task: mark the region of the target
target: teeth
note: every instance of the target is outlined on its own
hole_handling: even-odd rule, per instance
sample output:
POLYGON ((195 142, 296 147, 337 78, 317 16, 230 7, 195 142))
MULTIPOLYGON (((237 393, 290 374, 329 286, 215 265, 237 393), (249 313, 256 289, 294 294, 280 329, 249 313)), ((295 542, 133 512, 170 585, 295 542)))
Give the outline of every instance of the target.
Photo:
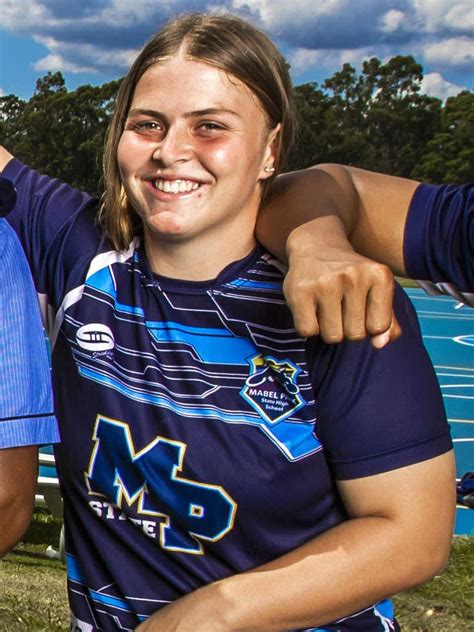
POLYGON ((161 191, 174 194, 191 192, 199 188, 199 183, 186 180, 172 180, 156 179, 153 183, 155 188, 161 191))

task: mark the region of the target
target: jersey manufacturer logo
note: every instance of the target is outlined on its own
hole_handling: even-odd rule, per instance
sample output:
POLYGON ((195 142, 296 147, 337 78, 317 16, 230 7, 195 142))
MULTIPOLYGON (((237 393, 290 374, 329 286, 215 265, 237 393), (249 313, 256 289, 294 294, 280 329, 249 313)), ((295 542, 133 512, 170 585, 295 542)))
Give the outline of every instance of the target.
POLYGON ((77 331, 76 336, 77 344, 82 348, 89 351, 98 352, 108 351, 114 348, 115 343, 113 334, 110 328, 106 325, 99 323, 90 323, 80 327, 77 331))
POLYGON ((289 417, 306 404, 306 402, 301 395, 297 383, 297 378, 302 369, 287 359, 282 361, 270 356, 264 356, 260 354, 250 359, 250 373, 240 394, 268 423, 275 424, 289 417))

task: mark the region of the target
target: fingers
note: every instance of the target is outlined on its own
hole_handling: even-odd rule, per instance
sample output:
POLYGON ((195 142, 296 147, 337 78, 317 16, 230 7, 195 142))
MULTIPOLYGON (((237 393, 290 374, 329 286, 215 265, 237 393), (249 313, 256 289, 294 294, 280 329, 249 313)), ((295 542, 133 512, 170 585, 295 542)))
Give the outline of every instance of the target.
POLYGON ((366 328, 368 333, 372 336, 371 341, 373 346, 380 349, 390 342, 396 340, 402 333, 401 328, 393 312, 392 308, 395 285, 391 272, 383 266, 379 266, 375 273, 376 277, 373 282, 368 293, 366 311, 366 328))
POLYGON ((393 314, 392 322, 389 328, 384 332, 380 334, 373 335, 371 338, 371 343, 375 348, 380 349, 387 345, 389 342, 393 342, 395 340, 401 335, 402 331, 400 326, 395 316, 393 314))
POLYGON ((324 341, 330 344, 338 343, 344 339, 344 327, 342 303, 343 299, 343 295, 340 287, 338 287, 335 283, 336 287, 329 288, 324 288, 324 293, 320 291, 318 295, 318 299, 316 305, 320 334, 324 341))
POLYGON ((391 272, 384 266, 365 260, 363 266, 345 266, 335 273, 320 275, 317 279, 301 278, 297 279, 289 272, 285 280, 284 289, 288 304, 293 313, 295 328, 299 334, 305 337, 320 335, 326 343, 337 343, 345 339, 358 341, 370 335, 374 348, 381 348, 401 335, 401 330, 392 310, 394 283, 391 272))
POLYGON ((317 315, 317 308, 315 302, 315 293, 312 283, 308 284, 298 279, 294 280, 290 272, 288 273, 284 281, 283 288, 287 303, 292 312, 295 329, 302 337, 309 337, 318 335, 320 331, 317 315))

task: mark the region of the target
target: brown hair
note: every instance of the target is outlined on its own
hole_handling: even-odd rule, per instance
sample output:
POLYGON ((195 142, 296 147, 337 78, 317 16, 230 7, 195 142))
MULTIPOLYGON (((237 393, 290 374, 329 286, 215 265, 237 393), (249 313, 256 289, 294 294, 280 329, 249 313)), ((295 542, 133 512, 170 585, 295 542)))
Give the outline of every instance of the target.
MULTIPOLYGON (((105 145, 104 160, 104 174, 105 192, 102 200, 101 215, 106 232, 117 250, 125 249, 140 229, 142 223, 129 204, 121 181, 117 160, 117 149, 136 85, 148 68, 174 55, 184 46, 185 53, 192 59, 202 61, 220 69, 242 81, 259 98, 271 129, 281 122, 275 165, 275 175, 282 169, 292 143, 296 125, 296 118, 293 100, 293 90, 286 62, 272 41, 260 30, 244 20, 232 15, 206 14, 183 14, 167 23, 144 47, 121 84, 117 98, 115 113, 111 121, 105 145)), ((271 180, 265 180, 262 186, 262 197, 266 194, 271 180)))

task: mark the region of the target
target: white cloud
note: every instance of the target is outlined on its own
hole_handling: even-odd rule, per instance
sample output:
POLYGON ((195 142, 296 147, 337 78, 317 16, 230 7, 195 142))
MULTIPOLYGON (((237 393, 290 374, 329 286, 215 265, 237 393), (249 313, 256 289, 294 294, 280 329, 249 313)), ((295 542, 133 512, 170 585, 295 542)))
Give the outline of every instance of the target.
POLYGON ((5 94, 4 90, 0 87, 0 97, 4 96, 5 94))
POLYGON ((334 51, 337 53, 336 60, 336 65, 340 66, 346 62, 354 66, 359 67, 361 66, 363 61, 367 60, 375 56, 385 62, 383 54, 383 48, 380 47, 377 51, 371 48, 350 49, 338 51, 334 51))
POLYGON ((313 20, 320 16, 325 16, 337 13, 347 4, 347 0, 319 0, 317 3, 312 0, 293 0, 291 3, 286 0, 232 0, 229 7, 236 10, 244 10, 259 16, 264 26, 270 28, 284 24, 290 20, 291 22, 309 20, 313 20))
POLYGON ((415 15, 423 21, 425 30, 432 33, 440 30, 444 27, 465 32, 470 29, 474 29, 474 5, 472 0, 412 0, 415 15))
POLYGON ((25 31, 32 27, 38 28, 45 24, 52 16, 41 1, 31 0, 3 0, 0 15, 0 26, 6 29, 25 31))
POLYGON ((474 66, 474 39, 467 37, 448 38, 437 42, 429 43, 423 47, 423 54, 426 61, 433 64, 436 64, 442 67, 451 67, 474 66))
POLYGON ((455 96, 460 92, 466 88, 457 85, 445 80, 441 74, 437 72, 433 72, 425 75, 421 83, 421 92, 428 95, 437 97, 443 100, 447 99, 448 97, 455 96))
POLYGON ((292 74, 297 75, 303 74, 306 71, 313 68, 318 64, 324 65, 324 61, 327 51, 310 50, 302 48, 298 48, 290 52, 287 56, 292 70, 292 74))
POLYGON ((406 21, 406 16, 404 12, 395 9, 391 9, 381 17, 381 31, 387 33, 391 33, 399 29, 406 21))
POLYGON ((474 3, 470 2, 464 2, 451 7, 448 11, 445 18, 446 24, 454 29, 469 30, 472 32, 474 29, 474 3))
POLYGON ((54 70, 63 70, 75 73, 95 72, 112 68, 118 69, 122 72, 128 69, 138 53, 138 49, 103 49, 90 44, 79 44, 59 41, 51 37, 34 36, 34 40, 51 50, 51 54, 40 60, 34 64, 34 69, 41 71, 53 70, 50 66, 54 66, 54 70))
POLYGON ((34 63, 33 68, 34 70, 43 72, 52 71, 52 72, 61 71, 75 73, 95 73, 96 69, 92 67, 82 66, 66 61, 61 55, 55 54, 50 54, 34 63))
POLYGON ((34 36, 46 49, 42 58, 35 62, 35 70, 45 70, 53 67, 74 73, 90 71, 123 74, 143 44, 169 16, 188 10, 192 11, 226 9, 243 15, 262 27, 286 52, 295 74, 314 68, 332 71, 344 62, 360 65, 361 61, 369 56, 388 57, 398 54, 413 54, 428 65, 428 72, 456 68, 466 73, 474 58, 474 44, 469 35, 474 27, 474 0, 349 0, 83 0, 76 2, 61 0, 1 0, 0 26, 19 34, 34 36))

